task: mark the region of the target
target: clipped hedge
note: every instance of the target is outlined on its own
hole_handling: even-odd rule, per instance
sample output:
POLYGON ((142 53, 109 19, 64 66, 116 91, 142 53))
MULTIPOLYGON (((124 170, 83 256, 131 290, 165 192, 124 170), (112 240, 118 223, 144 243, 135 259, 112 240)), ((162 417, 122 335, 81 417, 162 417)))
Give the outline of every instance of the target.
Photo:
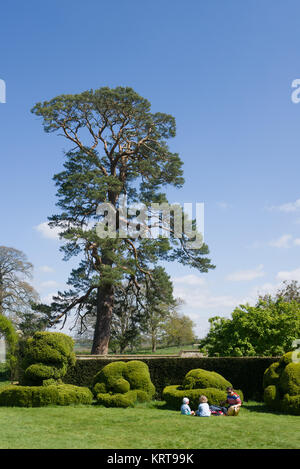
POLYGON ((185 389, 197 389, 212 388, 221 390, 225 391, 227 387, 231 387, 233 385, 228 381, 221 375, 215 372, 201 369, 194 369, 187 373, 183 381, 182 387, 185 389))
MULTIPOLYGON (((292 352, 285 353, 279 361, 274 363, 267 368, 265 372, 263 382, 264 388, 264 403, 272 410, 277 410, 296 415, 300 415, 300 363, 292 362, 292 352)), ((297 357, 300 358, 300 352, 297 357)))
MULTIPOLYGON (((175 409, 179 409, 182 403, 183 397, 189 397, 191 408, 197 408, 199 404, 199 398, 202 394, 206 396, 210 405, 220 405, 221 401, 226 401, 227 396, 226 387, 233 387, 230 382, 226 380, 218 373, 201 369, 195 369, 188 372, 183 381, 182 385, 168 386, 163 390, 163 398, 166 402, 169 408, 175 409)), ((242 391, 237 391, 243 401, 244 397, 242 391)))
POLYGON ((182 399, 185 397, 188 397, 190 401, 189 406, 190 404, 191 409, 197 409, 199 405, 199 397, 204 394, 208 399, 209 405, 219 405, 221 401, 225 401, 227 396, 226 392, 219 389, 214 388, 194 389, 187 389, 183 390, 181 385, 172 385, 165 388, 163 392, 163 398, 166 402, 168 407, 172 409, 179 410, 182 403, 182 399))
POLYGON ((108 407, 126 407, 133 406, 138 401, 149 401, 155 395, 155 388, 151 381, 149 370, 146 364, 141 361, 133 360, 128 362, 120 361, 116 361, 107 365, 96 374, 93 381, 93 391, 98 404, 104 405, 108 407))
MULTIPOLYGON (((162 399, 162 392, 165 387, 171 385, 176 385, 182 382, 186 374, 192 369, 199 368, 219 373, 237 389, 243 389, 245 400, 251 399, 259 401, 263 399, 263 378, 265 370, 273 363, 278 361, 278 357, 224 357, 182 358, 178 357, 162 358, 143 358, 142 361, 148 365, 152 382, 156 389, 156 399, 162 399)), ((94 376, 106 365, 117 360, 106 358, 98 358, 94 359, 77 359, 75 366, 70 366, 64 378, 64 382, 80 386, 92 386, 94 376)), ((128 356, 123 360, 128 362, 128 356)))
POLYGON ((50 384, 45 386, 23 386, 11 385, 0 388, 0 406, 21 407, 39 407, 51 405, 58 405, 65 406, 75 404, 92 404, 93 396, 89 389, 84 387, 79 387, 67 384, 50 384))
POLYGON ((21 384, 32 386, 38 386, 42 385, 43 381, 47 379, 60 379, 66 374, 68 366, 75 364, 76 358, 73 350, 74 342, 72 338, 62 333, 54 332, 36 332, 33 337, 27 340, 24 348, 21 363, 22 372, 20 378, 21 384))

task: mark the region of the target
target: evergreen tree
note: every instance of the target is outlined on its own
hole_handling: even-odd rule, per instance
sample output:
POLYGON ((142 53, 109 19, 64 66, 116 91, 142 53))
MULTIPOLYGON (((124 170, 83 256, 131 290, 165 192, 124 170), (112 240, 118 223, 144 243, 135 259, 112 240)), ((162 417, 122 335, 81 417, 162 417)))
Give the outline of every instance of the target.
POLYGON ((189 235, 184 235, 179 240, 171 234, 170 238, 142 238, 138 233, 129 237, 120 237, 120 217, 116 226, 116 238, 99 237, 94 225, 101 220, 101 214, 96 214, 98 205, 105 202, 118 210, 122 193, 126 195, 129 204, 167 203, 167 197, 161 189, 169 184, 180 189, 183 183, 182 162, 177 154, 170 151, 166 140, 175 136, 175 119, 170 115, 151 112, 150 103, 130 88, 118 87, 114 89, 102 88, 75 95, 61 95, 47 102, 37 103, 31 112, 42 117, 45 132, 60 132, 73 146, 66 154, 64 170, 55 176, 60 213, 50 218, 50 226, 59 228, 61 238, 66 241, 62 248, 65 261, 74 256, 80 256, 78 268, 72 271, 69 280, 70 290, 58 293, 51 306, 57 321, 65 321, 70 312, 76 311, 77 320, 83 321, 90 314, 96 315, 92 354, 107 354, 116 289, 125 279, 139 289, 138 279, 146 276, 149 288, 152 280, 151 272, 159 261, 175 261, 197 268, 202 273, 214 267, 206 256, 208 248, 204 243, 199 249, 189 249, 189 235))

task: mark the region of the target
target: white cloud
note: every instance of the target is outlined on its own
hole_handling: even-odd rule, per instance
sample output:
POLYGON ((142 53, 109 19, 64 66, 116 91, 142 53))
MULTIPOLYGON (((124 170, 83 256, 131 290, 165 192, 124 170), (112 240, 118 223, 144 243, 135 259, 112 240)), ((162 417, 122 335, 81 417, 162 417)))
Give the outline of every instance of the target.
POLYGON ((54 273, 55 271, 52 267, 45 265, 40 267, 39 266, 39 270, 44 273, 54 273))
POLYGON ((293 245, 300 246, 300 238, 295 238, 293 242, 295 244, 293 245))
POLYGON ((217 205, 220 209, 224 210, 228 210, 227 209, 231 208, 231 205, 228 203, 224 201, 219 201, 218 203, 217 201, 217 205))
POLYGON ((53 296, 56 296, 57 294, 57 292, 53 293, 51 293, 43 297, 42 297, 41 301, 42 303, 50 305, 51 304, 53 300, 53 296))
POLYGON ((271 247, 282 248, 288 248, 290 247, 290 243, 292 239, 292 235, 286 234, 278 238, 278 239, 270 241, 269 244, 271 247))
POLYGON ((290 280, 295 280, 300 282, 300 268, 295 269, 290 271, 282 271, 278 272, 277 277, 277 279, 282 281, 285 280, 292 281, 290 280))
MULTIPOLYGON (((38 231, 44 238, 51 239, 59 240, 59 234, 63 231, 65 231, 63 229, 58 227, 50 228, 50 227, 48 222, 43 222, 33 228, 38 231)), ((92 221, 88 223, 84 225, 83 225, 82 229, 85 230, 90 230, 96 226, 94 225, 96 225, 94 221, 92 221)))
POLYGON ((59 228, 50 228, 48 222, 43 222, 38 225, 34 227, 44 238, 50 239, 54 239, 58 240, 59 238, 59 234, 61 231, 61 229, 59 228))
POLYGON ((298 199, 294 201, 296 202, 288 202, 284 204, 278 205, 272 205, 268 207, 266 208, 271 211, 276 210, 280 212, 291 213, 300 211, 300 199, 298 199))
POLYGON ((276 210, 288 213, 299 211, 300 211, 300 199, 297 199, 296 201, 283 204, 282 204, 278 206, 273 206, 269 208, 272 210, 276 210))
POLYGON ((192 274, 188 275, 187 275, 180 277, 176 277, 172 279, 173 283, 176 285, 185 284, 183 285, 190 286, 202 286, 206 284, 205 280, 204 279, 192 274))
POLYGON ((53 280, 51 280, 43 282, 40 284, 41 288, 55 288, 59 286, 59 283, 53 280))
POLYGON ((228 275, 226 279, 230 281, 250 281, 256 278, 262 277, 266 274, 263 271, 263 265, 260 265, 254 269, 250 270, 244 270, 238 271, 228 275))
POLYGON ((234 307, 238 304, 237 299, 229 295, 221 295, 217 296, 210 291, 204 279, 200 278, 195 275, 188 275, 181 277, 173 278, 174 290, 174 296, 182 298, 184 301, 184 308, 190 316, 190 309, 197 309, 197 312, 191 313, 195 316, 200 314, 199 310, 206 310, 228 308, 234 307))

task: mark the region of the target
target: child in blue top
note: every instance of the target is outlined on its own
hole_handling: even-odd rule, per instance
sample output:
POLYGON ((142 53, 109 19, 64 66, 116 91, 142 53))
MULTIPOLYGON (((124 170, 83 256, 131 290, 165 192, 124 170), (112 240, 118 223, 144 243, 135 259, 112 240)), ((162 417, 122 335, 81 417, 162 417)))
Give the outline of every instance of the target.
POLYGON ((211 415, 211 413, 210 408, 208 404, 208 400, 206 396, 202 395, 201 395, 199 399, 199 406, 197 412, 196 410, 196 415, 200 417, 210 417, 211 415))
POLYGON ((183 402, 181 406, 181 414, 186 415, 194 415, 195 413, 193 410, 192 412, 189 406, 189 399, 185 397, 184 399, 183 397, 183 402))

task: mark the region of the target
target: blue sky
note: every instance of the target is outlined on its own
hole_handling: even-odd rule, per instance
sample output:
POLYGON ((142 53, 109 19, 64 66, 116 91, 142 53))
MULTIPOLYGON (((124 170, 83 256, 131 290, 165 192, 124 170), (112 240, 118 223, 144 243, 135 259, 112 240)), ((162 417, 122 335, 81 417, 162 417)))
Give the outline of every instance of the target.
POLYGON ((208 329, 208 318, 217 314, 228 316, 235 306, 246 301, 254 302, 258 292, 271 291, 284 279, 300 279, 300 215, 299 190, 300 106, 291 101, 292 81, 300 77, 300 3, 296 0, 279 1, 269 0, 221 0, 159 1, 113 0, 109 2, 90 0, 41 2, 32 0, 28 2, 13 1, 1 6, 0 52, 0 79, 5 80, 7 88, 7 103, 0 105, 0 149, 1 161, 0 184, 1 244, 15 247, 25 252, 35 267, 34 284, 44 300, 65 284, 71 266, 61 260, 58 241, 44 229, 47 217, 56 212, 55 188, 51 178, 63 167, 63 150, 69 148, 67 142, 55 135, 45 135, 39 120, 29 112, 35 103, 63 93, 74 93, 103 86, 130 86, 152 103, 152 110, 174 114, 177 124, 177 137, 170 142, 171 150, 179 152, 184 164, 186 184, 182 190, 168 190, 170 201, 205 202, 205 240, 210 247, 211 257, 217 268, 205 275, 175 264, 167 267, 174 280, 175 292, 186 300, 182 311, 191 316, 197 325, 196 331, 201 337, 208 329))

